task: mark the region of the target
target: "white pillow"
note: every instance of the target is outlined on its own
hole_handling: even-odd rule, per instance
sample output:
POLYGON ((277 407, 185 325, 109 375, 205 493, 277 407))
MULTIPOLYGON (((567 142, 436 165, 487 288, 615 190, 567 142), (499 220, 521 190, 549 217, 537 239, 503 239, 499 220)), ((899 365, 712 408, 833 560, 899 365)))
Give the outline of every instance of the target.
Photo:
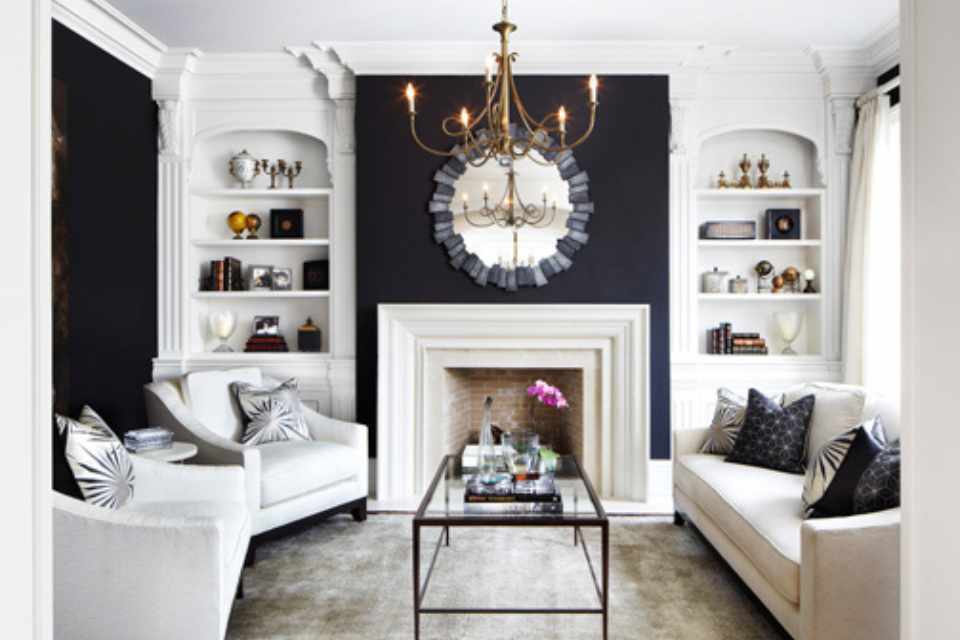
POLYGON ((206 427, 218 435, 239 443, 243 432, 243 417, 230 389, 232 382, 239 382, 259 386, 263 383, 260 368, 239 368, 228 370, 191 372, 184 377, 181 385, 185 403, 197 419, 206 427))
POLYGON ((80 418, 75 420, 56 414, 57 427, 65 438, 65 457, 86 502, 111 509, 118 509, 126 504, 133 498, 134 484, 134 473, 133 464, 129 454, 105 421, 90 406, 84 406, 80 418))
POLYGON ((784 405, 788 405, 805 395, 814 394, 815 403, 808 430, 807 459, 816 455, 823 446, 841 434, 859 425, 861 421, 866 400, 866 391, 860 387, 849 385, 826 383, 809 383, 785 391, 784 405))

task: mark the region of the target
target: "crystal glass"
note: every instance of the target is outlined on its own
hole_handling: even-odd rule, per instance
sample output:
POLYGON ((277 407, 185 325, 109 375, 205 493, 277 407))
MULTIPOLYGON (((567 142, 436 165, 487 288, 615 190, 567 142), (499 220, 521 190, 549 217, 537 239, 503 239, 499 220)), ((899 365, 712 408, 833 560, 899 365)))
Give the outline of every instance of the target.
POLYGON ((797 355, 797 352, 793 350, 791 345, 799 335, 803 322, 803 313, 799 312, 779 312, 774 314, 776 320, 778 325, 781 337, 786 345, 782 352, 785 355, 797 355))
POLYGON ((517 431, 502 433, 501 440, 503 454, 510 473, 521 475, 537 471, 539 464, 539 453, 540 443, 538 434, 531 431, 517 431))
POLYGON ((208 320, 211 332, 214 336, 220 340, 220 344, 214 350, 214 352, 233 352, 234 350, 228 345, 228 341, 235 331, 236 325, 236 315, 231 311, 228 310, 224 311, 218 311, 211 313, 208 320))
POLYGON ((483 415, 480 429, 479 456, 479 478, 482 483, 487 485, 496 483, 499 463, 496 455, 492 427, 492 408, 493 398, 487 395, 483 407, 483 415))

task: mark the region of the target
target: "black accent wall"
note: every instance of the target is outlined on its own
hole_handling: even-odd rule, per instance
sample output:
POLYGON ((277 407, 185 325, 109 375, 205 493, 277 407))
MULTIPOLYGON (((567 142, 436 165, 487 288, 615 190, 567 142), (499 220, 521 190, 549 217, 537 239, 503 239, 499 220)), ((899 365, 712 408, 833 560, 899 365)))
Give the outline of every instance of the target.
MULTIPOLYGON (((422 151, 412 142, 402 92, 407 78, 362 75, 358 80, 357 121, 357 403, 358 421, 371 426, 371 454, 376 452, 377 304, 382 303, 643 303, 651 304, 651 445, 654 458, 669 458, 670 415, 668 203, 669 133, 668 79, 664 76, 619 76, 602 78, 597 125, 592 137, 576 151, 578 165, 589 173, 592 196, 598 210, 589 223, 590 243, 577 254, 573 268, 540 289, 522 289, 514 294, 474 285, 464 274, 449 267, 443 250, 432 242, 427 205, 434 187, 431 177, 444 161, 422 151)), ((438 129, 442 118, 457 113, 464 104, 476 114, 481 87, 476 77, 431 76, 413 80, 418 88, 418 122, 424 142, 445 149, 453 145, 438 129)), ((583 77, 523 76, 517 81, 528 111, 535 114, 554 110, 563 103, 570 114, 570 131, 580 131, 586 116, 586 89, 583 77)))
POLYGON ((142 386, 151 379, 151 362, 157 351, 157 141, 156 108, 151 96, 151 80, 58 23, 53 23, 53 77, 65 83, 68 157, 65 182, 69 284, 69 301, 66 363, 69 380, 57 404, 76 416, 84 404, 90 404, 118 433, 145 426, 142 386))

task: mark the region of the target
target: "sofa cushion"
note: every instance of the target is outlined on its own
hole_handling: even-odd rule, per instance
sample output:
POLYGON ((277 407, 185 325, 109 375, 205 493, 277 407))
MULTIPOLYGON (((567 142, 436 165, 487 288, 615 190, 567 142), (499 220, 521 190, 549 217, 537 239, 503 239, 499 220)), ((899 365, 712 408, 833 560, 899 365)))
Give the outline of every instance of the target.
POLYGON ((200 423, 218 435, 238 443, 243 430, 242 414, 233 397, 230 387, 232 382, 242 382, 258 386, 262 384, 262 376, 259 368, 240 368, 228 370, 206 371, 191 372, 184 377, 181 385, 185 403, 200 423))
POLYGON ((815 400, 810 394, 784 406, 766 397, 755 389, 750 388, 744 422, 731 452, 727 457, 727 461, 802 474, 805 470, 806 447, 808 427, 815 400))
POLYGON ((783 597, 794 603, 799 603, 802 508, 799 498, 802 490, 803 476, 756 467, 726 463, 721 456, 702 454, 689 454, 680 457, 674 468, 676 486, 700 507, 711 519, 754 564, 758 570, 783 597))
POLYGON ((346 446, 330 442, 291 440, 291 441, 268 443, 257 447, 261 454, 261 506, 265 508, 278 503, 337 483, 355 477, 357 468, 354 450, 346 446))
POLYGON ((230 560, 235 557, 239 546, 245 544, 249 537, 250 525, 249 511, 245 503, 237 502, 215 501, 150 501, 138 502, 134 500, 123 508, 124 512, 140 513, 168 518, 180 518, 188 520, 206 519, 221 521, 221 564, 226 573, 230 560))
POLYGON ((864 472, 879 452, 885 448, 886 439, 880 417, 875 417, 839 435, 827 443, 811 458, 806 475, 802 498, 808 517, 832 517, 853 515, 854 491, 864 472))
POLYGON ((846 431, 857 426, 864 418, 863 414, 867 395, 863 388, 850 385, 823 383, 809 383, 785 392, 784 404, 789 404, 806 395, 814 395, 816 401, 810 421, 807 450, 809 456, 813 456, 832 439, 846 431))

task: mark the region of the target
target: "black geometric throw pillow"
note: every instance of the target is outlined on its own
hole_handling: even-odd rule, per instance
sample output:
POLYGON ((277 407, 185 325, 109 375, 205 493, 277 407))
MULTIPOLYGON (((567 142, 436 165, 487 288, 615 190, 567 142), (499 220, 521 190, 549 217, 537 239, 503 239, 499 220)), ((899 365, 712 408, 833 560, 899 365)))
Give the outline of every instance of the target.
POLYGON ((856 486, 853 496, 853 514, 867 513, 900 507, 900 466, 901 450, 898 443, 877 454, 871 463, 864 472, 856 486))
POLYGON ((887 440, 879 417, 875 417, 835 437, 823 446, 812 459, 806 475, 802 499, 807 517, 831 517, 851 515, 854 511, 854 501, 855 491, 865 472, 884 449, 887 440))
POLYGON ((767 398, 755 389, 750 389, 744 421, 733 448, 726 461, 800 474, 805 473, 805 465, 807 433, 815 402, 815 395, 804 396, 788 406, 782 407, 774 400, 767 398))

